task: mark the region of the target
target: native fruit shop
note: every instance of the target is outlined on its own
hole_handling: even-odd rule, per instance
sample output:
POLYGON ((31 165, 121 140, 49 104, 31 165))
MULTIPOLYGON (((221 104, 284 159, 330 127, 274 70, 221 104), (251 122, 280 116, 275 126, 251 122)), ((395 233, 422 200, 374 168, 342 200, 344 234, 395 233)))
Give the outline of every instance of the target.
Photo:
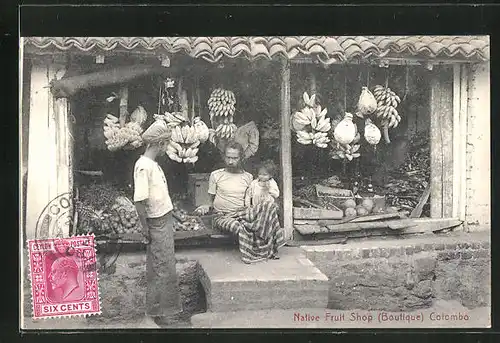
POLYGON ((167 158, 162 161, 175 205, 176 239, 213 236, 209 217, 201 218, 190 215, 193 209, 205 201, 209 173, 220 166, 221 160, 218 144, 233 137, 239 126, 254 120, 259 130, 259 147, 255 156, 258 160, 272 158, 281 168, 277 180, 281 190, 281 219, 288 235, 300 240, 311 238, 340 239, 378 235, 396 235, 464 228, 489 227, 490 216, 489 164, 489 46, 488 38, 473 36, 330 36, 326 37, 118 37, 24 38, 23 93, 22 114, 25 223, 27 237, 33 237, 41 214, 48 203, 59 195, 68 193, 74 202, 72 220, 61 223, 64 236, 91 231, 100 237, 125 241, 140 241, 139 221, 132 201, 132 167, 144 148, 140 135, 154 120, 161 120, 173 130, 172 141, 165 152, 167 158))

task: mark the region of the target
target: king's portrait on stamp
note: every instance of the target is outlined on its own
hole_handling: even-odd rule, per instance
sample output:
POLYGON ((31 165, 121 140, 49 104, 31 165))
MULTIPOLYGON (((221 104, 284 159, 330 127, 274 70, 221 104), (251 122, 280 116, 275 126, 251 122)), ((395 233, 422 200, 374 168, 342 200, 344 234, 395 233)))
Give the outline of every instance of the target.
POLYGON ((182 36, 130 37, 26 36, 21 38, 21 157, 22 207, 21 325, 24 330, 56 329, 261 328, 483 328, 491 326, 490 235, 491 231, 490 174, 490 37, 482 35, 366 35, 326 36, 182 36))
POLYGON ((29 261, 33 309, 33 318, 39 318, 64 317, 80 315, 92 315, 101 314, 98 284, 98 272, 88 267, 95 266, 96 256, 93 234, 88 236, 77 236, 69 238, 58 239, 32 240, 28 241, 29 261))
POLYGON ((48 277, 52 287, 52 295, 48 296, 54 301, 69 301, 80 300, 83 295, 83 288, 80 286, 83 278, 83 274, 74 258, 70 257, 60 257, 51 262, 50 272, 48 277))

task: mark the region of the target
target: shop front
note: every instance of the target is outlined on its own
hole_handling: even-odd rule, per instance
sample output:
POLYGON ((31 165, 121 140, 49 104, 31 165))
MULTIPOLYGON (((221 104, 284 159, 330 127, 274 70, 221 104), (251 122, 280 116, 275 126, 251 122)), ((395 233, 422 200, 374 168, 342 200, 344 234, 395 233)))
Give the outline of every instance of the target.
POLYGON ((276 180, 280 188, 280 218, 288 236, 302 242, 319 239, 336 241, 359 237, 412 234, 427 232, 488 229, 490 222, 490 188, 483 176, 489 174, 489 65, 489 43, 486 37, 436 36, 338 36, 332 37, 155 37, 24 38, 23 103, 23 166, 26 189, 24 230, 28 238, 56 233, 64 236, 93 232, 103 240, 141 242, 139 222, 132 200, 132 167, 143 150, 140 134, 155 120, 164 120, 174 128, 175 135, 162 161, 175 207, 177 241, 201 240, 221 236, 211 226, 210 216, 193 216, 193 209, 205 202, 209 173, 221 166, 220 147, 250 123, 257 128, 250 143, 257 147, 245 166, 253 174, 258 161, 272 159, 280 166, 276 180), (64 219, 53 219, 46 209, 52 200, 66 193, 73 206, 64 219))

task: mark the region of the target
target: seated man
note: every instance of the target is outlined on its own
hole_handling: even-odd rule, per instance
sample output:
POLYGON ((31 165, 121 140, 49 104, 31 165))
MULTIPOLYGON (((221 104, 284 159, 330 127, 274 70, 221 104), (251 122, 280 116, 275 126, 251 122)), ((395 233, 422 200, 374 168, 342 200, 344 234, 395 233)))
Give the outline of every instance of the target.
POLYGON ((276 204, 269 202, 264 202, 255 206, 245 207, 245 196, 248 188, 253 180, 252 175, 241 168, 242 153, 242 146, 235 142, 231 142, 225 146, 224 160, 226 166, 211 173, 209 181, 209 192, 212 200, 211 204, 203 205, 197 208, 197 212, 202 215, 208 213, 212 208, 218 214, 214 217, 213 224, 214 228, 231 233, 237 236, 243 262, 248 263, 263 261, 270 258, 278 258, 278 249, 284 245, 284 231, 280 226, 276 204))

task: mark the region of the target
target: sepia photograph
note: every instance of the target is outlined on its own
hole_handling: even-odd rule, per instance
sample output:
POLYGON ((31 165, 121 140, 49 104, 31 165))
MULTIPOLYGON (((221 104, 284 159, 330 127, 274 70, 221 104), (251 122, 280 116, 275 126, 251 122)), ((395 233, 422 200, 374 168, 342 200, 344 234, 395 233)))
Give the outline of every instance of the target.
POLYGON ((276 328, 298 329, 401 328, 491 328, 490 36, 411 36, 227 36, 193 37, 20 37, 20 258, 20 330, 276 328))

